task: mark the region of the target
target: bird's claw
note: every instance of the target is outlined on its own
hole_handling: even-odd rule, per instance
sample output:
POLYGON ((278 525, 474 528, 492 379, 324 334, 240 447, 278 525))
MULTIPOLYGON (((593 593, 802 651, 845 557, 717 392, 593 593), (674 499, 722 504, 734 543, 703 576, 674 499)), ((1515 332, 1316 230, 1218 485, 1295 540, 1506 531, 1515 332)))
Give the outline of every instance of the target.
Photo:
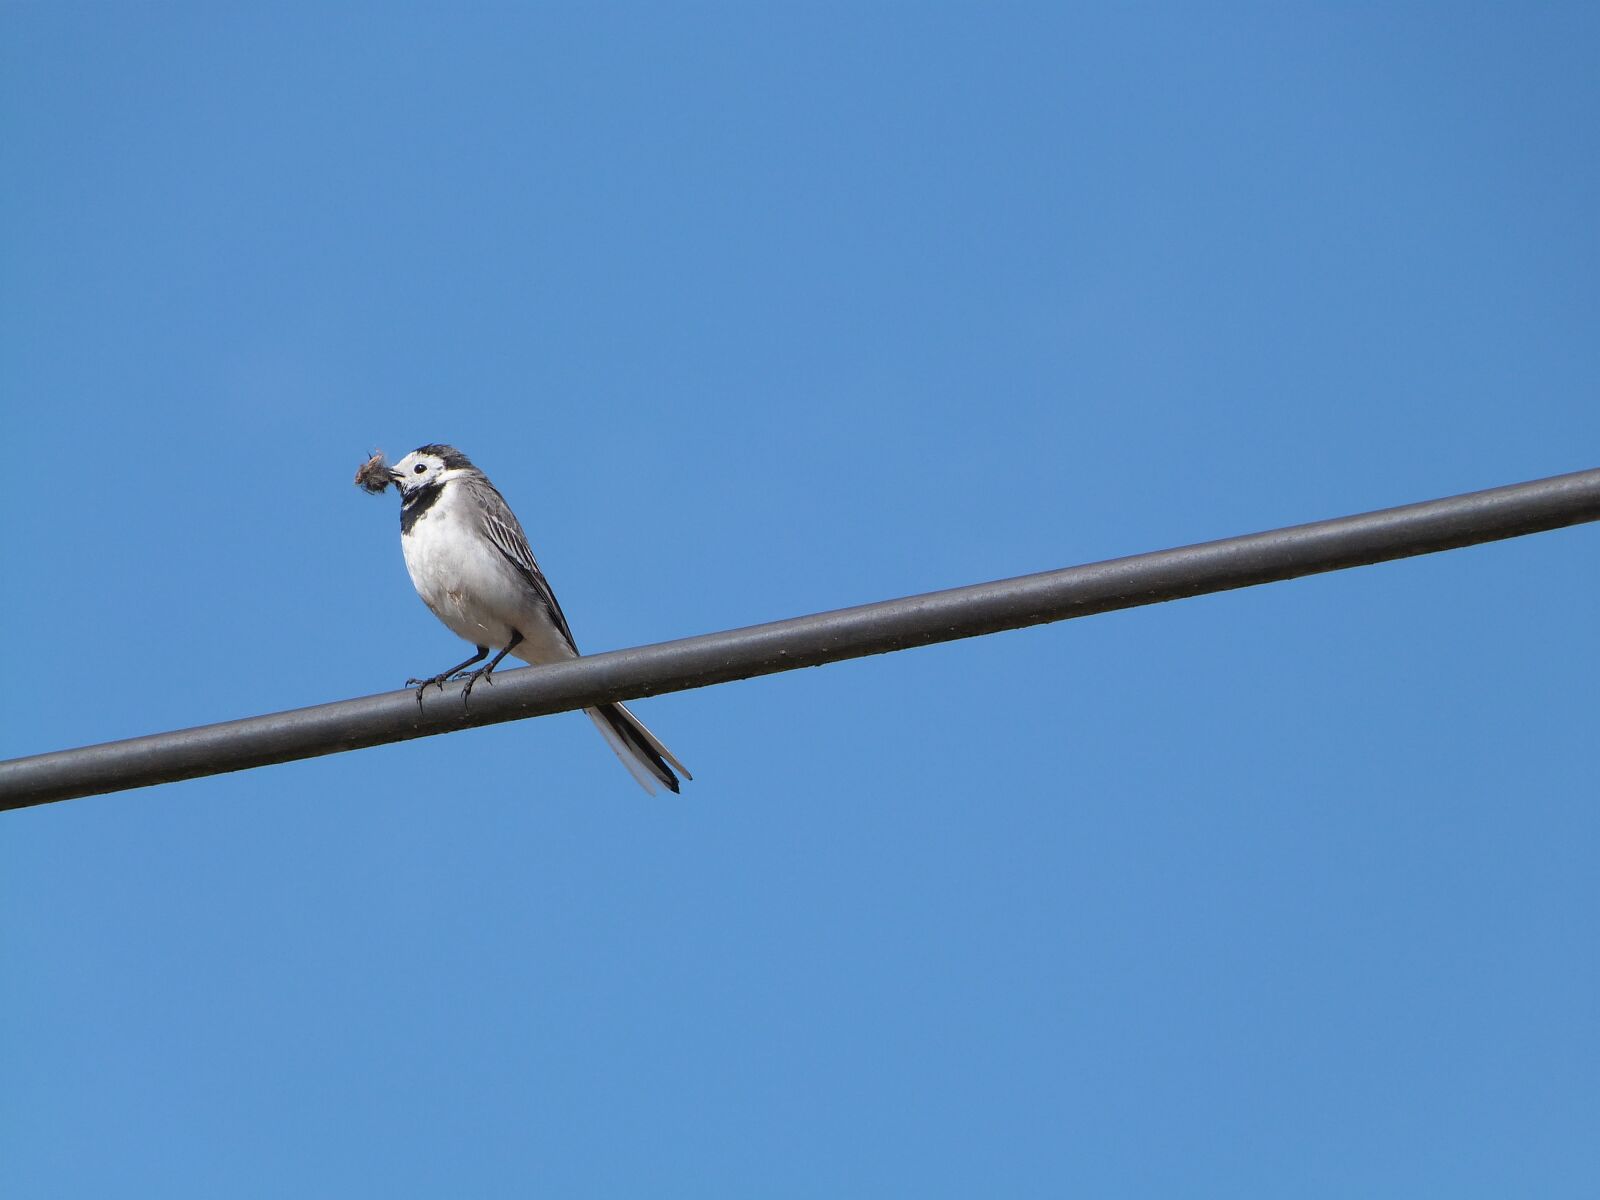
POLYGON ((462 693, 464 706, 473 688, 480 679, 492 684, 493 678, 493 671, 491 667, 484 667, 475 671, 463 673, 466 683, 462 693))
POLYGON ((444 690, 445 683, 458 676, 447 673, 426 678, 407 678, 406 687, 414 687, 420 713, 423 707, 423 700, 426 689, 431 685, 437 685, 440 691, 444 690))

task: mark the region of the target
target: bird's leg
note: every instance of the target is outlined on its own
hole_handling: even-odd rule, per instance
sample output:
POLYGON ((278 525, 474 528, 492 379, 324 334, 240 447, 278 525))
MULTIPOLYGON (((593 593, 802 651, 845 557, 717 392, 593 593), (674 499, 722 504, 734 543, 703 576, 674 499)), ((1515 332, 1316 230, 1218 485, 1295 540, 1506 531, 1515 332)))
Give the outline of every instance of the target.
POLYGON ((523 635, 514 629, 508 645, 497 653, 492 660, 483 667, 469 674, 463 692, 463 699, 464 705, 475 683, 482 677, 492 683, 492 672, 507 655, 519 644, 523 641, 523 635))
POLYGON ((489 650, 488 646, 478 645, 473 656, 440 674, 425 679, 411 678, 406 681, 406 686, 416 686, 418 702, 420 708, 423 694, 427 686, 437 684, 442 692, 444 683, 458 673, 487 657, 489 650))

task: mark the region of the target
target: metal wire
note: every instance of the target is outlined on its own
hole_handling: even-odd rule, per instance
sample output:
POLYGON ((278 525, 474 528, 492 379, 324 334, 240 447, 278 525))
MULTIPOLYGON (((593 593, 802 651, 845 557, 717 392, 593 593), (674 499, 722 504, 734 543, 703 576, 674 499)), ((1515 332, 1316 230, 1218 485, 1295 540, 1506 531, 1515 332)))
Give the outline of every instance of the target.
POLYGON ((429 690, 421 707, 409 690, 0 762, 0 810, 251 768, 627 699, 699 687, 858 657, 1461 547, 1600 519, 1600 468, 1473 493, 1292 527, 580 658, 565 664, 509 671, 475 689, 464 706, 459 683, 429 690))

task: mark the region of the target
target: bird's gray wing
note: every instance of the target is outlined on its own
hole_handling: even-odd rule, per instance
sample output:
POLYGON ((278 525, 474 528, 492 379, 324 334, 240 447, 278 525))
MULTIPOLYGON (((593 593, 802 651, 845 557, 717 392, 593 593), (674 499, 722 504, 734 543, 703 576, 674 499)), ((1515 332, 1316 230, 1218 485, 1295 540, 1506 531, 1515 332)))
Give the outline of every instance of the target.
POLYGON ((473 479, 467 489, 475 501, 482 519, 484 534, 530 586, 549 611, 554 623, 576 652, 576 645, 564 614, 537 562, 518 520, 502 496, 487 479, 473 479))

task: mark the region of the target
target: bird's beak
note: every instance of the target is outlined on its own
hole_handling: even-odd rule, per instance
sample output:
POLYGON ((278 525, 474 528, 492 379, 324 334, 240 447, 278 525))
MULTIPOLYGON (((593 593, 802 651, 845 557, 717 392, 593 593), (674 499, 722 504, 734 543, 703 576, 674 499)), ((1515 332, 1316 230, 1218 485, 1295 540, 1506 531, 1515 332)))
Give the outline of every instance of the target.
POLYGON ((397 471, 391 469, 387 472, 391 482, 398 486, 406 478, 403 474, 397 471))

